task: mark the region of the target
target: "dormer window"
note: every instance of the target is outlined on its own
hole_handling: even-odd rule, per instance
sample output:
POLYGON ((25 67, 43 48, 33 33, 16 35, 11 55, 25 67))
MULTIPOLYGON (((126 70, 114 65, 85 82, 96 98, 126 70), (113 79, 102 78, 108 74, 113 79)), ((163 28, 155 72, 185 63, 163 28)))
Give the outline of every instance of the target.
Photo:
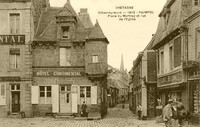
POLYGON ((163 14, 165 22, 165 27, 167 25, 169 20, 170 14, 170 9, 169 8, 165 8, 164 11, 164 16, 163 14))
POLYGON ((69 37, 69 26, 63 26, 61 27, 62 29, 62 38, 64 39, 68 39, 69 37))

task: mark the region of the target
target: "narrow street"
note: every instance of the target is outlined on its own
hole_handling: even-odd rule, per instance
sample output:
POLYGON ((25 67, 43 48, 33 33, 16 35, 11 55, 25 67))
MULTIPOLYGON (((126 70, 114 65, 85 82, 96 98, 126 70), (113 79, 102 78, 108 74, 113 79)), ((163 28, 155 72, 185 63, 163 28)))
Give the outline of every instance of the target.
POLYGON ((159 123, 158 125, 153 118, 153 120, 147 120, 143 121, 141 120, 137 120, 137 116, 136 116, 129 111, 128 106, 127 104, 125 107, 125 109, 122 109, 122 105, 120 104, 113 108, 108 109, 108 113, 106 117, 104 119, 100 120, 90 120, 92 121, 86 120, 82 120, 64 119, 44 118, 27 118, 23 119, 13 118, 1 118, 0 121, 0 127, 164 127, 164 124, 159 123))
MULTIPOLYGON (((101 120, 79 120, 69 119, 65 119, 45 118, 40 117, 34 118, 26 118, 22 119, 18 118, 0 118, 0 127, 165 127, 164 124, 165 123, 156 123, 155 119, 147 120, 137 120, 137 116, 136 116, 129 111, 128 106, 127 104, 125 107, 125 109, 122 109, 122 105, 120 104, 113 108, 109 108, 107 116, 103 119, 101 120)), ((187 127, 198 127, 196 126, 191 126, 191 125, 187 127)))

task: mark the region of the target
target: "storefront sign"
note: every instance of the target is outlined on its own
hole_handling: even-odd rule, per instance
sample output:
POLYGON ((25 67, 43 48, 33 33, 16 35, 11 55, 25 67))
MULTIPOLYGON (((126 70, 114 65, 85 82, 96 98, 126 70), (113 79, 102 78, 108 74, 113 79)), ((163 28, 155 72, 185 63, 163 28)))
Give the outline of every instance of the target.
POLYGON ((0 35, 0 44, 25 44, 25 35, 0 35))
POLYGON ((83 74, 83 72, 73 71, 35 71, 33 74, 34 76, 39 77, 58 77, 73 76, 82 76, 83 74))
POLYGON ((182 76, 181 72, 177 72, 179 73, 176 73, 169 75, 158 78, 158 85, 163 85, 167 84, 180 82, 182 80, 182 76))
POLYGON ((15 81, 20 81, 22 79, 19 77, 0 77, 0 82, 1 82, 12 81, 10 82, 15 81))

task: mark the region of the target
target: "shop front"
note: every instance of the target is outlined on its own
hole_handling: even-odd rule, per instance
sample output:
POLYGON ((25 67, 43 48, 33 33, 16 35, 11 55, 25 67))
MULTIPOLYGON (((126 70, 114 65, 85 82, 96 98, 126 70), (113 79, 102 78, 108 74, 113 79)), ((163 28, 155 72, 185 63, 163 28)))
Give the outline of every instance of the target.
POLYGON ((51 113, 54 114, 80 114, 81 105, 85 102, 88 108, 88 111, 90 111, 91 107, 95 105, 97 106, 97 84, 95 84, 85 76, 84 72, 84 68, 81 68, 77 69, 53 69, 55 70, 42 69, 40 70, 36 69, 33 74, 34 76, 34 83, 32 87, 32 93, 37 95, 33 95, 32 102, 35 116, 44 116, 51 113))
POLYGON ((158 96, 157 100, 161 100, 162 107, 165 107, 163 106, 167 105, 169 99, 180 101, 185 107, 187 105, 186 92, 186 83, 183 78, 183 74, 182 71, 178 71, 171 74, 166 75, 158 78, 158 96))

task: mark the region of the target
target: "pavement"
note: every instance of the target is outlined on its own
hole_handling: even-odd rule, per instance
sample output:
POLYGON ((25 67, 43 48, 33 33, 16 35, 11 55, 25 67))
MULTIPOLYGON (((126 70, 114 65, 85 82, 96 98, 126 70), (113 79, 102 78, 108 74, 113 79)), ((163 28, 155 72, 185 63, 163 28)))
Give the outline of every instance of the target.
MULTIPOLYGON (((24 119, 16 118, 0 118, 0 127, 165 127, 163 123, 156 123, 155 119, 147 120, 138 120, 136 116, 130 111, 127 104, 126 103, 125 109, 122 109, 122 105, 118 105, 114 108, 110 108, 109 107, 107 116, 103 119, 99 120, 86 120, 66 119, 62 119, 48 118, 50 117, 44 118, 39 117, 35 118, 22 118, 24 119)), ((199 127, 197 126, 187 126, 190 127, 199 127)))

